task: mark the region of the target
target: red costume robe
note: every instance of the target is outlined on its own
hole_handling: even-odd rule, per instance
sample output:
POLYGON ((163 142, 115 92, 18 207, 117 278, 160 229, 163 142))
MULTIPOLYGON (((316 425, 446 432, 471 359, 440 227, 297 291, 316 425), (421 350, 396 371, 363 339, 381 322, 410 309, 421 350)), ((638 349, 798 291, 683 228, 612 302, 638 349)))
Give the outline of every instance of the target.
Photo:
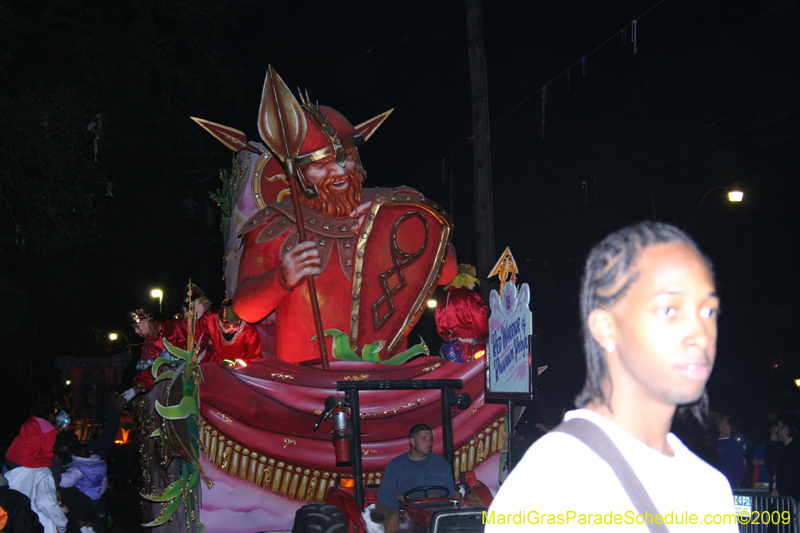
POLYGON ((207 352, 202 361, 222 364, 225 359, 232 361, 240 359, 248 364, 261 358, 261 342, 256 329, 253 325, 241 320, 233 336, 229 341, 223 335, 218 313, 214 312, 206 312, 200 321, 197 328, 209 336, 206 345, 207 352))
POLYGON ((156 382, 151 369, 153 362, 166 351, 163 341, 164 336, 175 346, 182 349, 186 349, 187 343, 187 331, 188 327, 186 319, 173 319, 156 324, 156 332, 145 338, 140 359, 136 367, 137 373, 133 380, 134 385, 144 392, 148 392, 156 382))
POLYGON ((455 362, 465 362, 473 360, 475 353, 481 350, 485 350, 485 342, 489 335, 488 308, 479 294, 466 287, 459 288, 451 287, 443 295, 435 313, 438 334, 445 342, 442 347, 446 359, 455 362))

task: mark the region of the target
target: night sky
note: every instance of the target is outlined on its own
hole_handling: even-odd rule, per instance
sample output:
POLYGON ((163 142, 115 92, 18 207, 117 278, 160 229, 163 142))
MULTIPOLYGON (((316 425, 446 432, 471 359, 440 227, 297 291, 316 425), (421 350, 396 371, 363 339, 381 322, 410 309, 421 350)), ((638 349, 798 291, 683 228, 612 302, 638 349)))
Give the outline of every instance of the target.
MULTIPOLYGON (((336 108, 356 124, 394 107, 395 111, 361 151, 370 186, 410 185, 447 209, 455 220, 458 260, 475 263, 472 131, 465 2, 330 2, 326 3, 187 0, 180 2, 0 1, 0 264, 2 400, 10 408, 3 425, 16 430, 32 397, 58 381, 55 356, 92 357, 121 351, 105 339, 114 330, 138 343, 123 314, 141 305, 158 312, 150 287, 165 289, 163 316, 179 311, 179 294, 190 277, 218 304, 224 296, 219 215, 207 194, 220 186, 219 169, 230 167, 231 153, 187 118, 191 115, 232 126, 258 141, 256 119, 264 75, 270 63, 290 86, 307 89, 312 99, 336 108)), ((609 232, 647 217, 673 223, 689 231, 715 263, 722 308, 717 365, 709 385, 712 409, 735 412, 755 425, 765 413, 799 406, 794 379, 800 377, 796 332, 800 324, 796 203, 800 200, 800 8, 795 0, 560 2, 513 2, 498 0, 483 5, 491 132, 496 254, 509 245, 521 269, 519 280, 530 284, 539 362, 550 366, 540 380, 541 409, 553 416, 576 395, 583 381, 578 295, 580 271, 589 248, 609 232), (745 193, 743 204, 728 203, 723 189, 736 183, 745 193), (545 126, 542 122, 542 86, 546 86, 545 126), (635 55, 631 23, 637 18, 635 55)), ((427 310, 418 329, 432 347, 439 345, 427 310)))

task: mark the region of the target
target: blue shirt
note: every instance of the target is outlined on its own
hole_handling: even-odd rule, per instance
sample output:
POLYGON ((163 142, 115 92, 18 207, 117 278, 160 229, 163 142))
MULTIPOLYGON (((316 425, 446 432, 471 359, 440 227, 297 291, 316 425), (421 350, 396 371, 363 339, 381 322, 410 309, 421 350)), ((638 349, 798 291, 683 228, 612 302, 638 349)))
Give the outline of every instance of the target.
MULTIPOLYGON (((425 459, 418 461, 411 460, 408 453, 403 453, 390 461, 383 475, 378 494, 378 500, 385 508, 399 509, 399 503, 398 496, 402 497, 409 489, 424 486, 438 485, 446 487, 450 490, 449 495, 439 494, 440 497, 455 497, 454 476, 450 466, 443 457, 432 453, 425 459)), ((421 498, 425 496, 424 491, 410 495, 415 498, 421 498)))

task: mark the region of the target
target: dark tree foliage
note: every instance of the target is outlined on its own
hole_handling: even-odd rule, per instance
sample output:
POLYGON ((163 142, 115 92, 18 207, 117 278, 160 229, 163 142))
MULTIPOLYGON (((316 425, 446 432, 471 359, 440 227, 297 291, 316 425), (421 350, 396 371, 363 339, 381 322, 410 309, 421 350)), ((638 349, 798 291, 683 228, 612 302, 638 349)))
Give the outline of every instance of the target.
POLYGON ((81 106, 80 90, 59 85, 50 88, 25 89, 13 97, 0 95, 0 151, 3 157, 0 166, 0 201, 3 207, 0 219, 0 245, 5 249, 14 246, 21 251, 49 256, 80 247, 97 239, 95 196, 103 191, 104 175, 94 158, 95 135, 100 133, 100 119, 93 122, 91 112, 81 106))
MULTIPOLYGON (((219 150, 219 162, 205 155, 204 166, 220 168, 230 163, 230 154, 210 140, 188 117, 207 114, 209 106, 237 108, 240 94, 234 77, 241 51, 229 42, 252 3, 209 0, 163 1, 0 0, 0 270, 0 334, 4 335, 0 364, 19 378, 6 380, 5 391, 24 412, 26 395, 57 379, 58 371, 51 361, 56 355, 99 356, 110 350, 107 331, 123 331, 125 309, 148 304, 146 284, 163 283, 165 290, 176 290, 215 254, 207 251, 216 237, 216 224, 208 225, 205 204, 208 186, 190 172, 199 164, 185 155, 219 150), (187 202, 195 206, 187 215, 181 205, 187 202), (159 278, 164 271, 179 279, 159 278)), ((13 411, 5 422, 18 428, 13 411)))
POLYGON ((173 151, 195 146, 200 134, 186 116, 203 108, 209 95, 216 101, 239 96, 230 72, 224 28, 236 27, 227 20, 234 12, 226 8, 228 3, 205 0, 178 2, 93 2, 53 1, 0 2, 0 127, 0 146, 3 156, 0 181, 0 202, 4 206, 0 223, 0 245, 47 256, 78 249, 99 239, 98 211, 104 207, 113 209, 123 200, 114 192, 120 183, 147 182, 157 178, 152 172, 175 173, 173 151))

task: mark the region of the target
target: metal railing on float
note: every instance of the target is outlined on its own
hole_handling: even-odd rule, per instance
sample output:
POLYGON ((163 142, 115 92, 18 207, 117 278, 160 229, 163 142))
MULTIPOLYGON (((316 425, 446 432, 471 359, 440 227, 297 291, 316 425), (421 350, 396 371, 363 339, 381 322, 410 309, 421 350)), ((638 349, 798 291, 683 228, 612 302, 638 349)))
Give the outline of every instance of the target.
POLYGON ((734 489, 734 503, 739 519, 739 529, 741 533, 800 533, 800 527, 797 514, 797 505, 795 499, 790 496, 782 496, 778 498, 772 498, 767 490, 759 489, 734 489))

